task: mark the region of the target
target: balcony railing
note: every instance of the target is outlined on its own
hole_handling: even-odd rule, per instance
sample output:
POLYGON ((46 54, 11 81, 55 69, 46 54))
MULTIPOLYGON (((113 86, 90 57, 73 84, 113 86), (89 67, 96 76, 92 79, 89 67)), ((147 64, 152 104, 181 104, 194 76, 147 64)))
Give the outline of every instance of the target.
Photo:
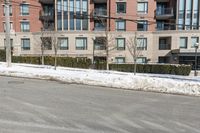
POLYGON ((97 50, 106 50, 106 46, 104 45, 95 44, 95 45, 94 49, 97 50))
POLYGON ((51 12, 47 12, 41 11, 39 12, 40 20, 42 20, 45 21, 43 20, 50 21, 54 21, 54 14, 51 12))
POLYGON ((45 4, 53 4, 54 2, 54 0, 39 0, 40 3, 45 4))
POLYGON ((106 29, 106 27, 94 27, 94 31, 105 31, 106 29))
POLYGON ((93 10, 93 16, 99 17, 97 16, 107 16, 107 10, 105 9, 97 9, 99 8, 93 10))
POLYGON ((156 11, 156 18, 166 18, 173 17, 174 16, 173 9, 174 8, 158 8, 156 11))
POLYGON ((168 30, 175 30, 175 25, 165 24, 157 24, 157 31, 168 30))

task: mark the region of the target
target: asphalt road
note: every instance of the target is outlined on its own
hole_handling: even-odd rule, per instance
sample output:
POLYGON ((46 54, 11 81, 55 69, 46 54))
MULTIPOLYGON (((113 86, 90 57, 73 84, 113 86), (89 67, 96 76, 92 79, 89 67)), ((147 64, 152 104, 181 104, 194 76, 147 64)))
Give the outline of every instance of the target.
POLYGON ((200 97, 192 97, 176 95, 165 94, 124 90, 108 88, 71 84, 65 84, 52 81, 21 79, 6 77, 0 77, 0 133, 200 133, 200 97))

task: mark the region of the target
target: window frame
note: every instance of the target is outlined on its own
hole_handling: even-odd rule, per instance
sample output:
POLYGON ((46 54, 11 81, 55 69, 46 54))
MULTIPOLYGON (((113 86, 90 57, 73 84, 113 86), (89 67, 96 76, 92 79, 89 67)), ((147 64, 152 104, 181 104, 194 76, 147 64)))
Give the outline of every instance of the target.
POLYGON ((30 32, 30 22, 28 21, 21 21, 20 24, 20 31, 23 32, 30 32), (28 27, 28 29, 25 29, 26 25, 22 25, 24 24, 27 23, 28 27))
POLYGON ((76 45, 75 43, 76 47, 76 50, 87 50, 87 37, 76 37, 76 42, 75 40, 76 45), (78 47, 77 44, 77 40, 81 40, 82 38, 83 44, 84 47, 78 47), (85 43, 85 44, 84 45, 84 43, 85 43))
POLYGON ((116 31, 126 31, 126 21, 124 20, 116 20, 115 23, 115 27, 116 31), (122 27, 120 30, 119 26, 120 28, 120 23, 122 23, 123 21, 123 28, 124 26, 123 30, 122 27))
POLYGON ((179 48, 182 49, 187 49, 188 45, 188 37, 180 37, 179 40, 179 48), (186 46, 185 47, 181 47, 181 39, 185 39, 186 46))
POLYGON ((126 2, 116 2, 116 13, 119 14, 126 14, 126 10, 127 10, 126 7, 127 9, 127 5, 126 2), (118 9, 122 8, 119 6, 123 6, 124 10, 122 11, 118 9))
POLYGON ((116 44, 117 50, 125 50, 126 44, 125 46, 126 42, 126 39, 124 38, 116 38, 116 44), (119 47, 119 41, 122 40, 123 40, 123 44, 124 46, 123 47, 119 47))
POLYGON ((115 63, 118 64, 122 64, 126 62, 126 61, 125 57, 115 57, 115 63), (123 61, 124 62, 119 62, 119 59, 122 59, 123 61))
POLYGON ((68 37, 58 37, 58 46, 59 50, 68 50, 69 48, 69 42, 68 37), (61 41, 64 41, 62 40, 66 40, 67 44, 66 47, 63 47, 61 41))
POLYGON ((20 5, 20 12, 21 16, 26 16, 30 15, 30 13, 29 8, 30 10, 29 5, 28 3, 23 3, 21 4, 20 5), (24 9, 27 5, 27 12, 25 12, 26 10, 24 12, 24 9), (24 8, 24 6, 25 6, 25 7, 24 8))
POLYGON ((24 51, 31 50, 30 41, 30 38, 21 38, 21 49, 24 51), (29 47, 23 47, 26 45, 24 45, 26 40, 27 41, 30 43, 28 43, 29 47))
POLYGON ((137 13, 141 14, 139 13, 143 14, 147 14, 148 12, 148 2, 137 2, 137 3, 137 13), (138 7, 139 5, 138 4, 144 4, 144 9, 140 11, 138 7))
POLYGON ((147 38, 144 37, 139 37, 139 38, 137 38, 137 50, 147 50, 147 44, 149 43, 147 42, 147 38), (138 46, 138 41, 139 41, 139 39, 142 41, 142 45, 140 44, 140 47, 138 46), (144 42, 145 42, 145 43, 144 42), (142 47, 141 47, 142 46, 142 47))

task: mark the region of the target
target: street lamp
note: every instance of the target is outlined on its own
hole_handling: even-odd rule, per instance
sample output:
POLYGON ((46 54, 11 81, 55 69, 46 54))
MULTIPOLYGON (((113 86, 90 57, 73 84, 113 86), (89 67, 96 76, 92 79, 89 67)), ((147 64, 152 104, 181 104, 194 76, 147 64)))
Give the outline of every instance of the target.
POLYGON ((197 76, 197 50, 199 46, 199 43, 196 43, 194 47, 195 47, 195 69, 194 76, 197 76))

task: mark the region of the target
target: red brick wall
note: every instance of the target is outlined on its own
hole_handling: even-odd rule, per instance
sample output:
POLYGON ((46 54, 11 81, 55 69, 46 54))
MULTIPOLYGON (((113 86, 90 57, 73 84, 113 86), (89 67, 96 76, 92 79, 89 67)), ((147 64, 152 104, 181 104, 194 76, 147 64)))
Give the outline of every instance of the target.
MULTIPOLYGON (((27 16, 21 16, 20 13, 20 5, 22 2, 22 0, 13 0, 12 5, 12 16, 10 17, 10 21, 14 22, 13 23, 13 28, 15 31, 16 32, 20 32, 20 21, 23 20, 29 20, 30 24, 30 32, 36 32, 40 31, 40 30, 42 26, 41 21, 39 19, 39 12, 41 9, 41 5, 38 1, 30 0, 26 0, 26 4, 27 3, 31 4, 29 6, 29 15, 27 16)), ((4 32, 3 22, 5 21, 5 17, 3 15, 3 7, 2 4, 4 4, 1 0, 1 4, 0 6, 2 6, 0 9, 0 32, 4 32)))

